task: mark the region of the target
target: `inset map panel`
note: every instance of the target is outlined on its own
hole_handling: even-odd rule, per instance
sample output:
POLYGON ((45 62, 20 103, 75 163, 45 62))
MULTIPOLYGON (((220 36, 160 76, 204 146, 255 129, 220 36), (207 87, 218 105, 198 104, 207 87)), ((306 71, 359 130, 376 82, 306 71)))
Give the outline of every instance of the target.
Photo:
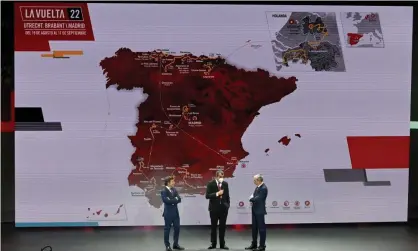
POLYGON ((344 12, 340 14, 345 38, 347 47, 363 47, 380 48, 384 48, 383 32, 382 31, 379 15, 378 13, 364 12, 344 12))
POLYGON ((336 15, 334 12, 266 12, 270 32, 271 36, 274 55, 277 71, 284 70, 288 67, 293 71, 320 71, 345 72, 345 65, 342 52, 340 39, 337 26, 336 15), (306 65, 311 67, 297 67, 301 64, 306 65))

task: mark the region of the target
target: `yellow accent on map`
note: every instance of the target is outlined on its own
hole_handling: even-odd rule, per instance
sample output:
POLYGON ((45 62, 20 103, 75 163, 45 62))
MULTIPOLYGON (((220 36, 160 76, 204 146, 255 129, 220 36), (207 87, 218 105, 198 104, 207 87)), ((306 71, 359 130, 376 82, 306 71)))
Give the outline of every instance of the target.
POLYGON ((84 54, 83 51, 53 51, 52 53, 42 54, 41 53, 41 57, 50 58, 68 58, 70 56, 80 56, 84 54))

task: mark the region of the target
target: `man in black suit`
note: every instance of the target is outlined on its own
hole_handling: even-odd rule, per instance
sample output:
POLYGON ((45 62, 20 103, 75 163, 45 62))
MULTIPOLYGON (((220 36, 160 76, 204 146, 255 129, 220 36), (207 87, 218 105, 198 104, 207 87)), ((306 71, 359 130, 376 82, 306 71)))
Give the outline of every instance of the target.
POLYGON ((206 199, 209 199, 209 209, 211 221, 211 246, 207 249, 215 249, 217 244, 217 225, 219 220, 219 236, 220 248, 226 250, 230 249, 225 245, 225 236, 226 224, 230 202, 229 190, 228 183, 223 180, 224 175, 223 171, 219 170, 216 173, 216 178, 212 181, 208 183, 206 191, 206 199))
POLYGON ((264 184, 262 174, 258 174, 254 176, 254 183, 256 186, 254 193, 250 197, 249 201, 251 202, 252 208, 252 242, 250 246, 245 248, 247 250, 265 251, 266 247, 265 243, 266 239, 266 232, 265 215, 267 214, 266 209, 266 199, 268 195, 268 190, 266 185, 264 184), (259 233, 260 239, 259 247, 257 249, 257 239, 259 233))
POLYGON ((173 175, 166 178, 164 183, 165 185, 161 192, 161 197, 163 201, 164 205, 164 210, 163 215, 165 223, 164 230, 164 243, 166 247, 166 251, 172 251, 169 241, 169 236, 172 224, 174 228, 174 238, 173 249, 179 250, 183 250, 185 249, 178 244, 179 239, 180 225, 180 218, 178 209, 177 204, 181 203, 181 199, 178 193, 174 187, 175 181, 173 175))

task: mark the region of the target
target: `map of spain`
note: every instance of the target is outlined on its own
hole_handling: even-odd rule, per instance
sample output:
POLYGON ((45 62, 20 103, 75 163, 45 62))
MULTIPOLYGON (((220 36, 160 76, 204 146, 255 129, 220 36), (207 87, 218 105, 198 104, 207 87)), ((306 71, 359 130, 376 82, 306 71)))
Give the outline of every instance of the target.
POLYGON ((347 47, 354 48, 358 47, 377 48, 384 48, 384 44, 383 35, 379 13, 363 12, 342 12, 341 15, 342 24, 346 40, 347 47))
POLYGON ((169 175, 175 175, 179 193, 192 195, 204 194, 207 182, 212 179, 216 170, 223 169, 226 177, 232 177, 236 167, 249 153, 243 149, 241 138, 262 107, 276 102, 295 91, 297 79, 295 77, 283 78, 272 76, 267 71, 260 69, 253 71, 238 68, 228 63, 225 58, 194 55, 187 52, 177 54, 160 50, 141 52, 134 52, 127 48, 121 48, 111 57, 103 59, 100 64, 107 79, 106 87, 115 86, 117 90, 130 90, 141 88, 148 98, 138 106, 137 134, 128 136, 134 150, 131 159, 133 168, 128 177, 129 185, 142 188, 151 205, 158 208, 162 205, 159 195, 159 191, 163 184, 163 178, 169 175))

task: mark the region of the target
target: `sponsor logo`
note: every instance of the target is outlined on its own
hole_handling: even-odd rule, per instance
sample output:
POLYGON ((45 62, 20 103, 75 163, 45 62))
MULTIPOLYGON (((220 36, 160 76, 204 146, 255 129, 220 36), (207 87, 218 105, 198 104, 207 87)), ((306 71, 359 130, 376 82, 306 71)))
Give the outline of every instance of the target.
POLYGON ((273 201, 272 204, 273 207, 277 207, 278 206, 278 202, 277 201, 273 201))
POLYGON ((244 206, 244 202, 242 201, 240 201, 238 205, 239 207, 243 207, 244 206))
POLYGON ((284 204, 285 207, 288 207, 289 206, 289 202, 287 201, 285 201, 284 204))
POLYGON ((294 203, 297 208, 300 204, 300 202, 299 201, 295 201, 295 203, 294 203))
POLYGON ((308 206, 306 207, 310 206, 311 202, 310 204, 310 201, 306 200, 308 201, 305 201, 305 206, 308 206))

